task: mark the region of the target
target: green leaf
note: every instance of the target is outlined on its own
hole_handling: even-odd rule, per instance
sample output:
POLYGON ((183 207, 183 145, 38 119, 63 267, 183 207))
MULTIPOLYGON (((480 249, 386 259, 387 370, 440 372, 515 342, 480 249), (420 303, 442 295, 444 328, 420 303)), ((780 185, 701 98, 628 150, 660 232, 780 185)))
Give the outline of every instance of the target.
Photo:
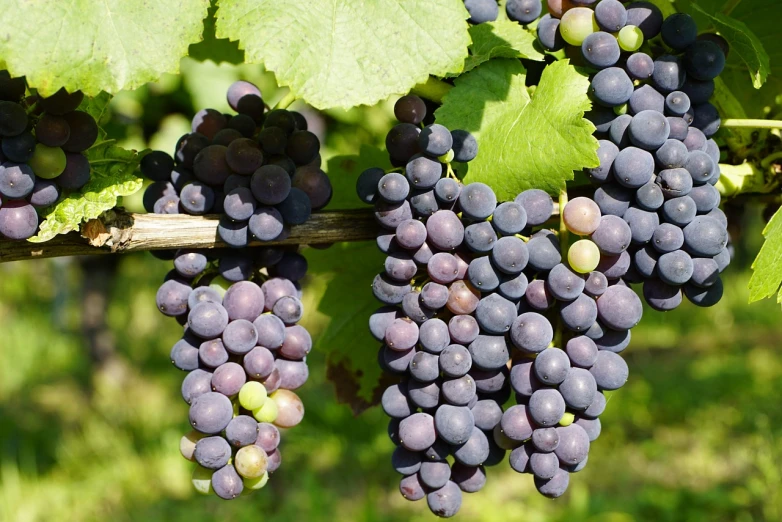
POLYGON ((91 168, 91 180, 77 193, 73 193, 42 212, 43 221, 40 225, 39 233, 27 241, 38 243, 47 241, 55 236, 79 229, 81 223, 98 217, 105 211, 116 206, 118 197, 130 195, 141 189, 143 182, 136 174, 140 161, 144 154, 117 146, 114 140, 108 140, 95 145, 86 152, 91 168))
POLYGON ((472 41, 470 48, 470 54, 465 61, 463 71, 468 72, 483 63, 493 58, 525 58, 542 62, 545 56, 534 47, 536 36, 516 22, 508 20, 478 24, 470 27, 469 31, 472 41))
POLYGON ((749 283, 750 303, 778 294, 778 302, 782 303, 782 292, 780 288, 782 281, 782 209, 778 209, 763 231, 765 242, 752 265, 753 273, 749 283))
POLYGON ((178 73, 180 58, 186 55, 189 44, 199 40, 210 0, 74 0, 70 1, 48 0, 9 0, 0 11, 0 54, 12 76, 26 76, 29 84, 47 97, 63 87, 70 91, 81 90, 87 95, 96 96, 103 90, 115 94, 122 89, 134 89, 147 82, 157 80, 164 72, 178 73))
POLYGON ((288 86, 295 95, 317 108, 350 107, 362 104, 372 105, 395 94, 408 92, 413 86, 426 80, 429 75, 443 76, 462 67, 469 42, 466 19, 468 15, 461 0, 312 0, 305 2, 298 0, 222 0, 219 5, 216 35, 220 38, 238 39, 248 63, 264 63, 265 67, 275 73, 280 86, 288 86))
POLYGON ((378 148, 362 144, 359 155, 342 155, 329 158, 327 162, 327 171, 332 185, 333 193, 332 199, 329 203, 329 208, 338 209, 369 208, 358 199, 356 192, 356 182, 360 174, 368 168, 377 167, 387 170, 391 168, 388 153, 378 148))
POLYGON ((763 45, 758 38, 745 23, 718 12, 713 15, 693 3, 692 8, 708 18, 712 22, 719 32, 728 42, 732 51, 738 54, 749 69, 753 85, 757 90, 763 86, 770 71, 770 59, 763 45))
POLYGON ((539 188, 556 195, 565 182, 573 179, 573 171, 599 165, 596 151, 599 143, 592 135, 595 127, 582 115, 592 107, 587 94, 590 80, 564 60, 547 65, 532 98, 525 85, 526 71, 518 61, 498 59, 487 62, 456 80, 455 85, 444 98, 442 106, 435 113, 437 121, 451 129, 463 129, 475 134, 479 144, 478 157, 467 165, 464 182, 482 182, 491 186, 502 201, 512 199, 521 191, 530 188, 539 188))
POLYGON ((210 60, 218 64, 225 62, 232 64, 240 64, 244 62, 244 52, 238 47, 238 42, 230 40, 226 38, 216 38, 215 33, 215 13, 217 9, 217 4, 216 0, 212 0, 207 17, 204 21, 203 41, 189 45, 188 55, 195 60, 203 61, 210 60))
POLYGON ((374 242, 336 244, 325 250, 307 249, 306 254, 310 273, 316 276, 311 279, 307 292, 314 294, 318 312, 326 316, 318 323, 325 324, 320 334, 316 336, 314 350, 327 354, 329 364, 344 366, 350 371, 360 397, 370 401, 382 373, 377 361, 377 353, 380 343, 371 336, 368 326, 369 317, 380 305, 374 298, 371 287, 374 277, 382 271, 383 257, 374 242))

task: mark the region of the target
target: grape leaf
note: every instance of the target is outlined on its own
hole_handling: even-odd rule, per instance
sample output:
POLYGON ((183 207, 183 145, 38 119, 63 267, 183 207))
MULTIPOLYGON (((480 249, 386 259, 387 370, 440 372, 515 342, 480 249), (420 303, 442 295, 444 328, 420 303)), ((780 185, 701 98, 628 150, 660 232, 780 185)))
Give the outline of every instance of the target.
POLYGON ((26 76, 29 84, 47 97, 63 87, 70 91, 81 90, 87 95, 96 96, 103 90, 112 93, 125 89, 134 89, 149 81, 156 81, 163 73, 179 71, 179 59, 187 54, 188 45, 200 39, 209 0, 158 0, 151 2, 140 0, 75 0, 68 2, 53 0, 9 0, 0 11, 0 54, 12 76, 26 76))
POLYGON ((333 193, 332 199, 329 203, 329 208, 340 209, 367 208, 369 207, 358 199, 356 192, 356 182, 360 174, 365 170, 372 167, 377 167, 387 170, 391 168, 388 153, 378 148, 362 144, 359 155, 342 155, 329 158, 327 164, 327 171, 332 185, 333 193))
POLYGON ((555 62, 545 68, 538 86, 531 98, 525 85, 526 70, 517 60, 496 59, 483 64, 455 81, 455 85, 444 98, 442 106, 435 112, 437 122, 451 129, 463 129, 475 134, 479 144, 479 155, 468 165, 464 182, 482 182, 491 186, 502 201, 512 199, 521 191, 530 188, 539 188, 556 195, 565 182, 573 179, 573 171, 599 165, 596 151, 599 143, 592 135, 595 127, 582 115, 592 107, 587 94, 589 80, 565 60, 555 62))
POLYGON ((782 209, 778 209, 763 231, 765 241, 752 266, 753 272, 749 284, 750 295, 748 299, 750 303, 778 294, 778 302, 782 303, 782 291, 779 287, 782 283, 782 209))
POLYGON ((225 62, 232 64, 240 64, 244 62, 244 52, 238 47, 238 42, 230 40, 226 38, 216 38, 215 33, 215 13, 217 9, 217 4, 216 0, 211 0, 208 15, 204 20, 203 41, 189 45, 188 55, 195 60, 203 61, 210 60, 218 64, 225 62))
POLYGON ((39 233, 27 241, 35 243, 45 242, 57 235, 78 230, 81 223, 98 217, 105 211, 116 206, 118 197, 130 195, 141 189, 143 182, 136 174, 140 161, 144 154, 117 146, 114 140, 106 140, 95 145, 85 152, 91 167, 91 179, 78 193, 74 193, 56 203, 42 212, 43 221, 40 225, 39 233))
POLYGON ((380 345, 371 335, 368 328, 370 314, 380 306, 373 296, 371 284, 375 276, 382 270, 383 258, 374 242, 354 243, 339 243, 325 250, 310 249, 306 250, 309 272, 318 276, 311 279, 306 293, 312 293, 317 304, 318 315, 325 315, 321 322, 326 325, 316 339, 314 349, 328 354, 328 364, 342 366, 345 371, 340 372, 340 380, 350 375, 356 384, 355 390, 358 396, 370 402, 381 374, 377 361, 377 351, 380 345))
POLYGON ((749 70, 753 85, 757 90, 763 86, 770 71, 770 59, 763 45, 755 34, 741 21, 717 12, 713 15, 709 13, 694 3, 692 8, 708 18, 712 22, 719 32, 728 42, 732 51, 738 54, 749 70))
POLYGON ((374 0, 370 2, 362 0, 221 0, 217 14, 216 36, 238 40, 248 63, 264 63, 265 67, 275 73, 279 85, 289 87, 295 95, 317 108, 350 107, 362 104, 371 105, 396 93, 405 93, 431 75, 441 76, 460 69, 466 56, 469 37, 466 19, 468 15, 461 0, 374 0))
MULTIPOLYGON (((533 46, 536 36, 522 27, 519 23, 508 20, 478 24, 470 27, 469 31, 472 41, 470 48, 470 54, 465 61, 463 71, 466 72, 493 58, 525 58, 542 62, 544 55, 533 46)), ((458 76, 458 73, 451 76, 458 76)))

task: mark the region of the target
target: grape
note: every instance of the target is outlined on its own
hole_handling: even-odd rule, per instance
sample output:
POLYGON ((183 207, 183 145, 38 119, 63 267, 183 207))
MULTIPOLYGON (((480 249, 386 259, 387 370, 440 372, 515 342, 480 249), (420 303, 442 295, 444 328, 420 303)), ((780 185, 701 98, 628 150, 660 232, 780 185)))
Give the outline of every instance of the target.
POLYGON ((498 232, 504 235, 512 235, 520 233, 526 225, 526 212, 520 204, 513 202, 506 202, 497 206, 493 214, 493 218, 491 223, 498 232))
POLYGON ((599 30, 599 27, 596 21, 594 12, 590 9, 582 7, 576 7, 566 11, 561 17, 560 31, 564 40, 568 43, 575 46, 581 45, 587 36, 599 30))
MULTIPOLYGON (((479 327, 478 322, 472 316, 466 315, 453 316, 448 324, 449 324, 449 332, 451 337, 454 342, 466 345, 475 340, 479 332, 479 327)), ((450 376, 459 376, 464 373, 470 368, 468 364, 468 368, 460 374, 450 376)))
MULTIPOLYGON (((617 183, 607 183, 597 188, 594 194, 594 200, 600 209, 603 215, 610 214, 610 215, 623 216, 627 211, 634 194, 631 191, 617 183)), ((527 244, 530 251, 530 265, 533 258, 531 245, 527 244)))
POLYGON ((690 101, 688 96, 684 93, 680 91, 673 91, 666 96, 665 103, 665 109, 666 113, 676 116, 684 116, 690 109, 690 101))
POLYGON ((233 465, 229 464, 217 471, 212 476, 212 487, 216 495, 227 500, 233 499, 241 495, 244 487, 242 480, 233 465))
POLYGON ((21 105, 8 101, 0 101, 0 130, 0 136, 7 137, 16 136, 22 133, 27 128, 28 120, 27 115, 24 109, 21 105))
POLYGON ((681 285, 687 282, 691 277, 694 269, 692 259, 687 253, 681 250, 675 250, 675 251, 663 254, 659 259, 657 263, 657 273, 662 280, 670 285, 681 285))
POLYGON ((533 237, 527 242, 527 249, 529 253, 529 266, 539 271, 545 271, 550 270, 560 262, 561 256, 558 243, 554 237, 546 235, 533 237))
POLYGON ((622 114, 613 121, 609 129, 609 138, 614 144, 623 149, 629 146, 630 142, 627 130, 633 117, 627 114, 622 114))
POLYGON ((542 5, 540 0, 509 0, 506 5, 506 13, 511 20, 524 24, 528 24, 539 18, 542 12, 542 5))
POLYGON ((225 395, 214 392, 206 392, 194 398, 191 405, 189 414, 191 426, 202 433, 209 434, 216 434, 223 430, 228 424, 232 418, 233 414, 233 408, 229 399, 225 395))
POLYGON ((663 113, 665 105, 665 97, 650 85, 643 85, 634 91, 628 102, 628 108, 632 114, 637 114, 647 110, 655 111, 659 113, 663 113))
POLYGON ((551 389, 541 389, 534 392, 529 400, 528 409, 529 414, 532 419, 537 425, 546 427, 556 425, 565 413, 565 401, 557 390, 551 389))
POLYGON ((259 478, 266 474, 268 465, 267 456, 263 449, 255 445, 249 445, 239 449, 234 459, 234 464, 239 475, 247 479, 259 478))
POLYGON ((468 22, 475 24, 479 24, 496 20, 498 13, 498 8, 497 3, 493 0, 465 0, 464 5, 470 16, 468 22))
MULTIPOLYGON (((402 446, 411 451, 424 451, 435 443, 437 436, 435 429, 435 421, 431 415, 424 413, 415 413, 408 416, 401 421, 399 428, 399 434, 402 446)), ((456 407, 448 406, 444 406, 440 408, 448 407, 457 409, 456 407)))
POLYGON ((469 264, 468 274, 469 282, 474 286, 484 292, 491 292, 498 288, 500 281, 499 276, 492 265, 489 257, 477 257, 469 264))
MULTIPOLYGON (((650 56, 644 53, 636 52, 628 57, 625 66, 630 77, 636 80, 647 80, 652 77, 654 69, 654 62, 650 56)), ((617 1, 615 0, 603 0, 600 5, 610 2, 617 1)))
POLYGON ((409 193, 410 187, 405 177, 397 173, 391 173, 383 176, 378 182, 377 193, 382 199, 390 203, 399 203, 405 200, 409 193))
POLYGON ((481 369, 490 370, 498 369, 504 366, 510 357, 507 345, 504 336, 479 335, 468 347, 474 365, 481 369))
POLYGON ((398 99, 394 106, 394 112, 395 116, 400 122, 412 124, 416 125, 421 123, 426 115, 427 111, 426 106, 422 99, 415 95, 407 95, 398 99))
POLYGON ((560 24, 560 20, 551 16, 550 14, 546 14, 538 21, 537 30, 536 28, 538 40, 547 51, 556 51, 562 49, 566 45, 559 29, 560 24))
MULTIPOLYGON (((572 338, 568 341, 565 350, 569 358, 572 365, 582 368, 588 368, 593 365, 597 357, 598 349, 594 341, 585 336, 580 336, 572 338)), ((560 390, 564 393, 564 390, 560 390)))
POLYGON ((231 448, 224 438, 220 436, 204 437, 197 441, 193 452, 193 456, 196 462, 201 466, 208 469, 215 470, 219 469, 227 465, 231 455, 231 448))
POLYGON ((566 265, 560 263, 552 269, 546 281, 548 291, 557 299, 570 301, 576 298, 583 291, 585 282, 582 276, 566 265))
POLYGON ((400 319, 395 319, 387 328, 385 334, 385 341, 388 347, 395 350, 404 351, 413 347, 418 341, 418 326, 412 320, 405 318, 400 319))
POLYGON ((463 162, 467 162, 471 161, 477 156, 478 150, 478 146, 477 141, 473 135, 467 131, 461 130, 453 130, 451 132, 453 144, 452 149, 454 153, 454 161, 463 162))
POLYGON ((299 360, 304 358, 310 351, 312 347, 312 339, 306 329, 299 325, 286 327, 285 337, 279 353, 286 358, 293 360, 299 360))
POLYGON ((277 417, 274 421, 275 425, 282 428, 290 428, 299 424, 303 418, 304 414, 304 407, 302 401, 294 392, 284 389, 279 389, 268 396, 277 404, 279 413, 277 417))
POLYGON ((598 297, 604 293, 608 286, 608 282, 606 276, 600 272, 593 271, 588 274, 585 284, 584 293, 593 297, 598 297))
POLYGON ((18 164, 7 162, 0 166, 0 193, 7 198, 20 199, 25 197, 32 193, 36 180, 35 175, 30 167, 22 162, 18 164))
POLYGON ((719 130, 721 123, 719 113, 713 105, 709 103, 706 103, 694 106, 694 117, 693 126, 701 130, 706 136, 711 137, 719 130))
POLYGON ((464 240, 467 246, 472 250, 476 252, 491 252, 497 240, 497 235, 494 229, 490 223, 484 221, 467 226, 464 230, 464 240))
POLYGON ((457 463, 467 466, 478 466, 485 462, 489 455, 490 451, 489 442, 485 434, 477 426, 474 427, 468 440, 454 449, 453 454, 457 463))
POLYGON ((649 279, 644 281, 643 290, 644 300, 654 309, 660 311, 668 311, 676 308, 682 303, 682 295, 680 287, 669 285, 658 279, 649 279))
POLYGON ((652 244, 657 251, 664 254, 665 253, 672 252, 681 248, 684 243, 684 236, 681 228, 668 223, 661 223, 655 230, 652 240, 652 244))
MULTIPOLYGON (((629 125, 628 131, 631 142, 635 145, 646 150, 655 150, 662 146, 668 138, 670 133, 670 127, 667 119, 659 112, 652 110, 644 110, 635 115, 629 125)), ((621 173, 620 176, 625 176, 625 173, 621 173)), ((619 177, 620 183, 623 178, 619 177)))
POLYGON ((644 34, 642 29, 633 25, 627 25, 618 31, 618 42, 623 51, 633 52, 637 51, 644 44, 644 34))
POLYGON ((727 244, 727 233, 724 227, 715 218, 708 216, 696 216, 688 225, 684 227, 684 244, 687 251, 697 256, 717 256, 727 244))
POLYGON ((600 222, 600 208, 591 200, 584 197, 578 197, 569 201, 565 207, 562 218, 569 231, 579 235, 590 235, 597 229, 600 222))
POLYGON ((653 3, 643 1, 634 2, 627 7, 627 24, 639 27, 643 32, 646 39, 650 39, 658 35, 661 29, 663 22, 663 16, 661 11, 653 3))
POLYGON ((285 149, 285 154, 297 165, 307 165, 317 158, 320 148, 320 144, 316 135, 306 130, 296 130, 290 134, 287 140, 287 145, 285 149))
POLYGON ((464 406, 468 406, 471 400, 475 397, 476 390, 476 386, 470 375, 465 375, 460 377, 451 379, 445 379, 442 383, 441 388, 442 398, 447 402, 454 405, 464 406))
POLYGON ((238 363, 228 362, 215 369, 212 378, 212 389, 217 392, 229 397, 238 394, 241 388, 246 383, 246 375, 244 370, 238 363))
POLYGON ((685 140, 688 134, 689 125, 683 118, 677 117, 667 117, 671 131, 670 130, 669 139, 674 139, 682 141, 685 140))
POLYGON ((621 53, 619 45, 616 38, 608 32, 598 31, 587 36, 583 41, 581 45, 582 53, 587 63, 596 68, 602 69, 613 66, 618 62, 621 53))
POLYGON ((598 298, 597 303, 598 311, 598 315, 601 321, 611 328, 618 330, 627 330, 635 326, 640 321, 642 314, 642 306, 640 300, 634 292, 627 287, 619 286, 613 286, 608 288, 604 294, 598 298))
POLYGON ((494 246, 491 253, 491 258, 496 268, 505 273, 514 275, 519 273, 527 266, 529 255, 526 244, 521 240, 513 236, 506 236, 499 239, 494 246))
POLYGON ((418 140, 420 129, 414 125, 407 123, 401 123, 392 128, 387 135, 385 145, 393 163, 399 163, 404 164, 414 155, 420 151, 418 140))
MULTIPOLYGON (((439 517, 448 518, 453 516, 459 511, 462 501, 461 491, 457 485, 452 481, 448 481, 443 487, 427 494, 427 504, 432 513, 439 517)), ((490 3, 496 6, 495 2, 492 0, 490 3)), ((467 3, 475 0, 466 0, 467 3)))
POLYGON ((689 194, 692 189, 693 183, 692 178, 687 170, 682 168, 668 169, 660 171, 656 182, 660 186, 664 196, 667 199, 679 197, 689 194))
POLYGON ((188 374, 183 381, 181 388, 181 393, 183 398, 188 404, 192 404, 195 399, 211 391, 211 373, 200 369, 196 369, 188 373, 188 374))
POLYGON ((695 42, 697 37, 697 27, 691 16, 683 13, 675 13, 665 19, 661 27, 661 35, 665 44, 677 51, 683 51, 695 42))
MULTIPOLYGON (((630 227, 633 242, 640 243, 645 243, 651 240, 654 231, 659 224, 659 218, 656 212, 645 211, 637 207, 630 207, 624 214, 623 218, 630 227)), ((663 206, 663 209, 671 201, 675 201, 683 198, 675 198, 666 202, 663 206)))
POLYGON ((447 284, 452 282, 458 278, 458 262, 454 255, 441 252, 433 255, 427 265, 427 272, 430 278, 434 281, 441 284, 447 284))
POLYGON ((56 202, 59 198, 59 191, 56 183, 52 181, 39 179, 36 180, 29 198, 29 202, 36 208, 41 208, 46 207, 56 202))
MULTIPOLYGON (((258 424, 253 417, 245 415, 239 415, 231 420, 225 430, 225 436, 231 445, 240 448, 254 444, 258 435, 258 424)), ((259 383, 255 383, 262 387, 259 383)))
POLYGON ((684 291, 687 298, 695 305, 703 307, 709 307, 714 305, 721 300, 723 293, 723 283, 718 277, 713 284, 707 288, 701 288, 691 284, 684 285, 684 291))
MULTIPOLYGON (((585 169, 585 172, 593 183, 601 184, 607 181, 611 175, 613 163, 619 151, 618 147, 613 142, 606 140, 599 140, 599 148, 597 152, 600 163, 599 167, 589 169, 585 169)), ((496 218, 496 210, 495 215, 496 218)))
POLYGON ((533 453, 530 457, 529 462, 530 472, 538 479, 550 479, 554 477, 559 469, 559 461, 556 455, 552 453, 533 453))
POLYGON ((521 205, 527 214, 527 226, 539 226, 546 222, 551 216, 553 212, 553 200, 547 193, 542 190, 536 189, 530 189, 521 193, 515 198, 515 202, 521 205))
POLYGON ((703 152, 705 150, 707 138, 703 132, 694 127, 689 127, 687 135, 683 143, 690 152, 699 151, 703 152))
POLYGON ((689 282, 694 285, 699 287, 706 288, 714 284, 719 277, 719 265, 714 259, 708 258, 693 258, 693 272, 689 282))
MULTIPOLYGON (((616 106, 621 105, 627 102, 632 94, 634 89, 633 83, 627 75, 624 70, 617 67, 610 67, 600 71, 593 77, 590 89, 590 93, 594 96, 596 101, 605 106, 616 106)), ((569 13, 575 11, 575 9, 567 12, 569 13)))
MULTIPOLYGON (((654 171, 654 158, 648 151, 634 147, 627 147, 620 151, 613 163, 615 177, 618 182, 625 187, 637 189, 644 185, 652 178, 654 171)), ((647 111, 651 114, 657 114, 650 111, 647 111)), ((599 188, 605 189, 605 185, 599 188)))
POLYGON ((684 83, 686 75, 681 59, 679 57, 670 55, 665 55, 656 59, 652 79, 657 89, 666 94, 681 89, 684 83))
POLYGON ((197 348, 185 340, 184 339, 177 342, 172 348, 170 356, 172 363, 179 369, 185 371, 191 371, 198 368, 198 358, 199 352, 197 348))
MULTIPOLYGON (((44 114, 39 120, 35 127, 35 134, 38 141, 42 144, 51 147, 59 147, 63 145, 67 142, 70 135, 70 128, 65 118, 51 114, 44 114)), ((145 163, 143 159, 141 164, 144 175, 151 178, 147 173, 143 171, 145 163)), ((166 172, 162 179, 169 177, 166 172)))
POLYGON ((662 210, 662 216, 666 221, 678 226, 683 227, 692 222, 696 215, 697 210, 695 202, 688 196, 684 196, 667 200, 663 205, 662 210))
POLYGON ((688 74, 697 80, 704 81, 712 80, 719 76, 725 66, 725 55, 718 45, 712 41, 706 40, 698 40, 686 49, 684 61, 688 74))
POLYGON ((502 433, 511 440, 520 442, 530 438, 533 430, 531 417, 526 406, 518 404, 510 407, 503 414, 499 427, 501 427, 502 433))
POLYGON ((440 353, 449 345, 450 341, 448 326, 441 319, 432 319, 427 321, 420 327, 419 334, 420 345, 426 350, 432 353, 440 353))
POLYGON ((561 317, 565 326, 570 329, 576 331, 585 331, 593 324, 597 317, 597 309, 594 300, 582 293, 573 301, 562 305, 561 312, 561 317))
POLYGON ((428 240, 436 247, 443 250, 452 250, 461 244, 464 236, 464 227, 458 217, 451 211, 445 210, 441 210, 434 213, 426 222, 426 227, 428 240))
POLYGON ((553 339, 553 329, 549 321, 542 315, 532 312, 528 312, 518 316, 514 321, 510 333, 511 340, 516 347, 525 351, 535 353, 540 352, 547 348, 553 339))
POLYGON ((582 274, 590 272, 596 268, 600 260, 600 253, 596 244, 588 240, 578 240, 570 248, 568 252, 568 262, 574 271, 582 274))
POLYGON ((496 401, 490 400, 479 400, 471 409, 474 417, 475 427, 482 430, 488 431, 493 429, 500 421, 503 413, 501 408, 496 401))
MULTIPOLYGON (((19 163, 26 163, 32 159, 36 145, 36 140, 30 132, 25 132, 13 137, 7 137, 2 140, 2 152, 8 160, 19 163)), ((64 168, 64 155, 61 149, 42 146, 40 150, 46 150, 56 154, 62 160, 57 163, 64 168)), ((45 164, 55 162, 43 162, 46 160, 36 160, 36 163, 45 164)), ((57 176, 54 173, 52 177, 57 176)), ((49 154, 44 155, 49 157, 49 154)))
MULTIPOLYGON (((279 412, 277 404, 272 400, 266 400, 260 408, 252 411, 254 417, 259 423, 266 422, 274 422, 278 416, 279 412)), ((269 391, 267 387, 267 392, 269 391)), ((264 385, 266 387, 265 382, 264 385)))
POLYGON ((465 186, 461 192, 458 200, 463 213, 472 219, 480 220, 488 218, 493 212, 496 206, 497 202, 496 196, 490 187, 482 183, 472 183, 465 186))
POLYGON ((451 133, 444 125, 435 124, 424 127, 419 136, 419 146, 422 152, 435 157, 445 155, 451 149, 453 142, 451 133))

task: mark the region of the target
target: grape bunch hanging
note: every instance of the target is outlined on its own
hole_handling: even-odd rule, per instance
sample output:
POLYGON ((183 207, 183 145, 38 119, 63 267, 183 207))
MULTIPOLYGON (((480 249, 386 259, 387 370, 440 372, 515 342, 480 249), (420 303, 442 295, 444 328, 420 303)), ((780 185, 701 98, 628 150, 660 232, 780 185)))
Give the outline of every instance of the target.
POLYGON ((46 99, 38 95, 25 96, 27 88, 24 77, 11 78, 7 71, 1 70, 0 75, 0 218, 0 235, 6 239, 22 240, 34 236, 39 228, 39 212, 54 204, 64 195, 82 188, 90 179, 90 166, 84 152, 94 144, 98 136, 98 125, 90 114, 77 110, 84 97, 80 90, 69 94, 63 89, 46 99))
MULTIPOLYGON (((548 497, 560 497, 569 486, 570 475, 586 467, 590 444, 599 437, 607 393, 622 387, 628 378, 629 370, 620 354, 630 343, 630 330, 642 319, 642 302, 629 285, 643 282, 643 297, 656 310, 670 310, 681 304, 683 295, 698 306, 712 306, 722 297, 720 274, 730 262, 726 217, 718 207, 719 148, 711 137, 719 127, 719 116, 708 100, 725 59, 718 37, 699 37, 690 16, 676 15, 665 20, 650 3, 633 3, 626 10, 622 3, 607 0, 595 6, 602 19, 609 8, 626 14, 615 30, 635 36, 630 55, 613 34, 583 30, 581 55, 595 71, 590 92, 598 107, 587 116, 595 122, 600 139, 600 166, 586 172, 597 188, 592 199, 560 197, 560 230, 548 229, 555 205, 543 191, 528 189, 511 202, 499 203, 490 188, 482 183, 461 184, 450 161, 468 162, 478 151, 473 136, 434 124, 420 128, 427 106, 413 95, 398 100, 394 111, 401 123, 390 131, 385 144, 396 170, 369 169, 358 178, 357 193, 364 202, 374 204, 377 222, 387 231, 377 237, 378 246, 387 256, 383 273, 374 278, 373 293, 384 305, 370 317, 370 331, 382 345, 377 359, 385 371, 400 375, 400 382, 385 390, 381 403, 390 418, 389 435, 397 446, 391 463, 402 476, 400 492, 411 501, 426 497, 430 510, 441 517, 454 516, 461 506, 463 492, 478 492, 486 482, 485 467, 499 463, 508 450, 512 469, 533 475, 537 491, 548 497), (632 73, 636 86, 619 64, 628 69, 645 62, 647 74, 632 73), (652 55, 641 53, 639 40, 651 40, 652 55), (609 63, 599 62, 606 49, 616 51, 609 63), (513 394, 515 405, 503 408, 513 394)), ((542 45, 554 51, 563 35, 546 33, 547 24, 559 30, 559 20, 546 14, 538 29, 542 45)), ((576 8, 573 20, 596 15, 592 9, 576 8)))
POLYGON ((313 345, 309 332, 297 323, 303 316, 300 281, 306 276, 307 262, 296 246, 244 249, 252 236, 260 242, 283 238, 291 226, 307 221, 313 208, 322 208, 331 197, 331 185, 320 167, 318 138, 306 130, 306 121, 300 114, 281 109, 266 112, 259 90, 249 82, 237 82, 228 89, 228 102, 239 114, 225 115, 211 109, 201 110, 192 121, 193 132, 179 139, 174 158, 158 150, 142 159, 141 172, 155 181, 145 190, 145 207, 159 213, 222 214, 217 234, 232 248, 157 252, 158 257, 173 260, 174 267, 157 293, 157 306, 163 314, 176 318, 184 327, 183 337, 171 349, 171 360, 176 368, 188 372, 182 383, 182 397, 190 406, 189 419, 193 430, 181 438, 181 455, 198 464, 192 477, 196 491, 229 499, 263 487, 281 462, 279 428, 292 428, 302 421, 305 407, 294 391, 304 385, 309 375, 306 357, 313 345))

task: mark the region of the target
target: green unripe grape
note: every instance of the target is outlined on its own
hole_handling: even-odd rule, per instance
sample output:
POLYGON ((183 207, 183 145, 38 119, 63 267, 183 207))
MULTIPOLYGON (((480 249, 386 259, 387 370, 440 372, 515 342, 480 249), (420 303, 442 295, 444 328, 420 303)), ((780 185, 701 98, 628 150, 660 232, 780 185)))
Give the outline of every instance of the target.
POLYGON ((617 116, 627 114, 628 110, 628 104, 626 103, 621 105, 613 107, 614 112, 617 116))
POLYGON ((37 177, 45 179, 52 179, 62 174, 66 166, 66 156, 63 150, 59 147, 51 147, 38 143, 35 147, 34 152, 28 163, 37 177))
POLYGON ((234 459, 234 465, 238 474, 244 478, 260 478, 266 473, 268 465, 267 455, 262 448, 256 445, 249 445, 238 450, 234 459))
POLYGON ((278 415, 278 407, 276 402, 272 400, 266 400, 260 408, 253 410, 253 416, 258 422, 262 422, 273 423, 276 419, 278 415))
POLYGON ((244 492, 256 491, 263 488, 267 483, 269 479, 269 475, 266 471, 262 476, 255 478, 243 478, 244 488, 244 492))
POLYGON ((194 469, 191 481, 196 491, 201 494, 206 495, 213 493, 211 480, 213 472, 212 470, 205 468, 199 465, 194 469))
POLYGON ((566 412, 561 419, 559 423, 559 425, 564 427, 570 425, 574 422, 575 418, 574 414, 567 412, 566 412))
POLYGON ((561 20, 560 31, 564 40, 568 43, 575 46, 580 46, 589 35, 600 30, 595 17, 594 11, 585 7, 576 7, 565 12, 561 20))
POLYGON ((595 243, 589 240, 584 239, 575 242, 570 248, 568 252, 568 262, 572 269, 580 273, 585 274, 595 270, 599 263, 600 259, 600 253, 599 249, 595 243))
POLYGON ((447 153, 438 157, 438 160, 442 163, 449 163, 454 160, 455 153, 454 152, 451 148, 447 153))
POLYGON ((216 277, 210 282, 209 287, 214 289, 219 293, 222 298, 227 291, 227 289, 231 287, 231 283, 221 276, 216 277))
POLYGON ((241 388, 238 395, 240 405, 244 408, 251 411, 258 409, 263 405, 267 398, 267 392, 265 387, 260 382, 254 381, 248 381, 241 388))
POLYGON ((617 37, 620 48, 625 51, 632 52, 637 51, 644 44, 644 36, 642 31, 638 26, 627 25, 620 30, 617 37))

